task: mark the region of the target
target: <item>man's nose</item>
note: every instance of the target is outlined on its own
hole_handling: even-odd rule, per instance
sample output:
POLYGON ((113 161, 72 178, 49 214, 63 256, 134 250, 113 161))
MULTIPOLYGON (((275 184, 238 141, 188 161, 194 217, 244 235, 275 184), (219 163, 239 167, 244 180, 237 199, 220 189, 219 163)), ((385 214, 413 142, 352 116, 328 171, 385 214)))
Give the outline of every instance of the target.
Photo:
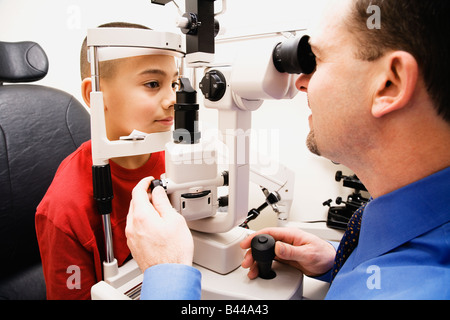
POLYGON ((296 87, 299 91, 304 92, 306 93, 308 90, 309 81, 310 81, 312 74, 301 74, 298 78, 295 83, 296 87))

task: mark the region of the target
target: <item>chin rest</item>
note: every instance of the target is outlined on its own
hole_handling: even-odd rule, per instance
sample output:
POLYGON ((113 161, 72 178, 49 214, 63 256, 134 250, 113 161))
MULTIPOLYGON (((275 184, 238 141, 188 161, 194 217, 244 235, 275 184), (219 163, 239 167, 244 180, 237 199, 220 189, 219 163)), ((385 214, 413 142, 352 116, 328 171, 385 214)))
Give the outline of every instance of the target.
POLYGON ((12 43, 8 42, 0 42, 0 256, 2 257, 0 267, 0 299, 45 299, 45 289, 34 223, 36 208, 46 192, 61 161, 84 142, 90 139, 89 115, 85 108, 73 97, 67 93, 53 88, 37 85, 27 84, 1 85, 5 83, 31 82, 42 79, 47 73, 49 64, 46 54, 38 44, 31 42, 12 43))

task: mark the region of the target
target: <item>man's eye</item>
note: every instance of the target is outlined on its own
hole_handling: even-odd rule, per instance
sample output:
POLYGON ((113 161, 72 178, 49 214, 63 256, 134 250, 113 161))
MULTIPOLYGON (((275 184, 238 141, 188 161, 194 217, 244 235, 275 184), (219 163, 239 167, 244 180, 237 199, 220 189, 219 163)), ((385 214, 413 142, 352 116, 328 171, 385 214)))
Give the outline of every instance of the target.
POLYGON ((178 90, 179 88, 179 82, 177 81, 178 82, 173 82, 172 84, 172 88, 175 90, 178 90))
POLYGON ((146 86, 149 88, 154 89, 159 87, 159 82, 155 81, 153 81, 145 83, 145 87, 146 86))

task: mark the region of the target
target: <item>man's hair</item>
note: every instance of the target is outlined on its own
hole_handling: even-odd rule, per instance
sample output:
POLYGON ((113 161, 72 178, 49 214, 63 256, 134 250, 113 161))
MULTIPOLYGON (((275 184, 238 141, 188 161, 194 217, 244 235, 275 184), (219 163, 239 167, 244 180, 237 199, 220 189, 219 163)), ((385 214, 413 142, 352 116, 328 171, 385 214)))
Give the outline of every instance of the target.
POLYGON ((434 103, 436 111, 450 124, 450 20, 448 16, 450 9, 450 0, 354 0, 351 11, 346 22, 349 29, 356 37, 358 48, 357 57, 364 60, 373 61, 380 57, 389 50, 401 50, 410 53, 417 61, 429 95, 434 103), (381 13, 381 28, 375 29, 368 28, 367 22, 372 13, 367 11, 371 5, 379 6, 381 13))
MULTIPOLYGON (((87 59, 87 37, 85 37, 82 46, 80 54, 80 66, 81 80, 91 76, 90 64, 87 59)), ((124 22, 113 22, 109 23, 103 24, 97 28, 126 28, 151 29, 147 27, 142 25, 124 22)), ((103 78, 107 78, 111 77, 114 73, 114 69, 115 63, 113 61, 100 62, 101 76, 103 78)))

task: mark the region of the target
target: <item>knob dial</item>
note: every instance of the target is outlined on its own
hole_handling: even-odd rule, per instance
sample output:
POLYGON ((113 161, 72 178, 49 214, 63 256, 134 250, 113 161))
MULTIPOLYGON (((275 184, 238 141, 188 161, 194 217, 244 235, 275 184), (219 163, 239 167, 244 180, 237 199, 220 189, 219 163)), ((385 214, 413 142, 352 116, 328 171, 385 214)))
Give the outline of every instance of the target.
POLYGON ((206 73, 201 82, 199 86, 206 99, 215 102, 220 100, 224 96, 226 89, 226 80, 224 75, 220 71, 216 70, 211 70, 206 73))
POLYGON ((259 271, 259 277, 263 279, 269 280, 276 277, 276 273, 271 269, 272 262, 275 257, 275 241, 273 237, 269 235, 263 234, 262 235, 258 235, 253 238, 251 244, 251 250, 254 260, 257 262, 259 271))

